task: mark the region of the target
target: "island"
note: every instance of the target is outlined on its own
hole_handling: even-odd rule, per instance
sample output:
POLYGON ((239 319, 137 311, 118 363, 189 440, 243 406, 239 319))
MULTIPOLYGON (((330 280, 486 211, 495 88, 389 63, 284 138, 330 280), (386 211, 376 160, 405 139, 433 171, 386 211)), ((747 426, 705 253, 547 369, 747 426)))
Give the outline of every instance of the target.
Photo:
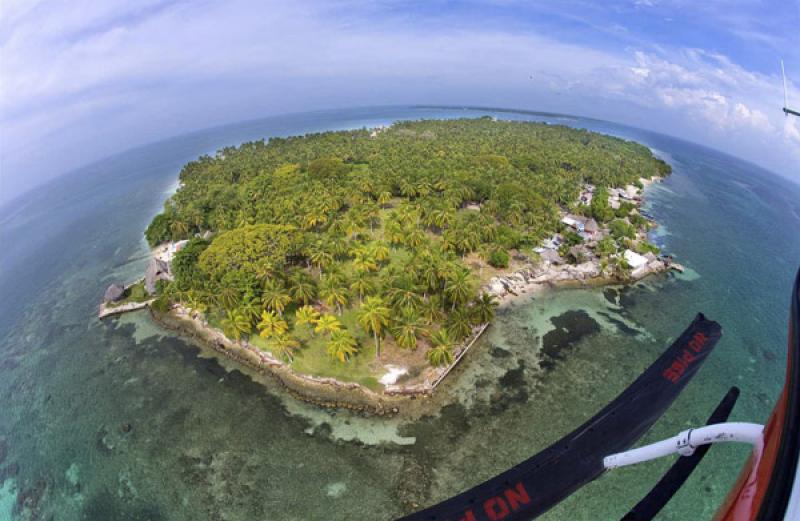
POLYGON ((101 316, 148 306, 157 320, 256 370, 273 374, 296 396, 326 406, 362 409, 382 414, 396 411, 404 398, 430 395, 493 320, 496 307, 519 295, 554 284, 596 284, 633 280, 677 266, 646 239, 653 222, 640 208, 644 185, 671 173, 671 167, 638 143, 570 127, 486 118, 406 121, 379 128, 318 133, 242 144, 190 162, 180 172, 178 188, 145 231, 154 254, 143 279, 129 285, 115 284, 106 291, 101 316))

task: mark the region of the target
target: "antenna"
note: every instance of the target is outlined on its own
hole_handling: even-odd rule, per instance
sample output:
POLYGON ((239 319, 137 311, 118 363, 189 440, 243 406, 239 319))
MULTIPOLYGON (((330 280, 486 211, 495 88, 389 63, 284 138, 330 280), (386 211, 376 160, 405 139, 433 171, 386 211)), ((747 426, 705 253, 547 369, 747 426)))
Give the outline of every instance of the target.
POLYGON ((785 72, 784 63, 782 59, 780 61, 781 65, 781 69, 783 82, 784 98, 784 108, 788 107, 787 92, 787 85, 785 72))
POLYGON ((788 108, 787 83, 785 72, 784 63, 781 58, 781 67, 783 83, 784 97, 784 102, 783 111, 787 116, 792 115, 800 117, 800 112, 788 108))

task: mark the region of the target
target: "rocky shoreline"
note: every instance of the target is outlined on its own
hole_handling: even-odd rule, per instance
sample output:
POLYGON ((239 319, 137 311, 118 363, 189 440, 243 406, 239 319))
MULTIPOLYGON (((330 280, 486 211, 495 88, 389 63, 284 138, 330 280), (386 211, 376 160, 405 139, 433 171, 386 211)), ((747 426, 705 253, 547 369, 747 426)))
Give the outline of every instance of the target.
MULTIPOLYGON (((294 371, 288 364, 244 341, 233 341, 212 327, 200 316, 177 304, 167 312, 158 312, 151 309, 151 316, 162 326, 203 347, 225 356, 261 374, 270 374, 292 396, 302 401, 326 408, 352 410, 380 416, 399 414, 409 399, 430 397, 436 388, 459 363, 491 324, 483 324, 475 328, 463 345, 455 350, 453 364, 437 369, 434 380, 412 385, 385 385, 383 392, 376 392, 356 382, 345 382, 331 378, 316 377, 294 371)), ((494 277, 484 290, 497 297, 500 307, 508 305, 517 298, 530 298, 532 294, 549 288, 566 287, 594 286, 624 282, 620 279, 602 274, 596 262, 587 262, 579 265, 551 266, 537 268, 533 266, 522 268, 508 275, 494 277)), ((678 269, 678 265, 661 262, 656 268, 639 277, 672 269, 678 269)))
POLYGON ((172 331, 200 346, 225 356, 261 374, 269 374, 292 396, 302 401, 326 408, 335 408, 348 409, 381 416, 400 413, 399 406, 410 396, 427 396, 428 392, 394 393, 378 393, 360 384, 353 382, 344 382, 331 378, 320 378, 296 372, 287 364, 245 342, 231 340, 180 305, 175 305, 169 312, 159 312, 150 308, 151 317, 163 327, 172 331))
POLYGON ((498 299, 500 306, 507 304, 515 299, 544 289, 558 287, 566 287, 595 286, 638 281, 650 275, 670 270, 683 271, 683 267, 679 264, 666 257, 656 257, 648 263, 646 270, 642 270, 628 279, 619 278, 604 273, 596 261, 589 261, 577 265, 547 266, 529 266, 519 269, 508 275, 493 277, 486 286, 485 292, 493 295, 498 299))
POLYGON ((376 392, 356 382, 345 382, 332 378, 312 376, 294 371, 288 364, 244 341, 231 340, 208 324, 203 318, 180 305, 176 304, 167 312, 160 312, 150 308, 150 315, 159 324, 200 346, 225 356, 261 374, 269 374, 277 380, 283 389, 299 400, 322 407, 348 409, 381 416, 398 414, 409 399, 430 397, 436 388, 464 357, 490 324, 483 324, 474 328, 472 333, 465 341, 463 345, 454 351, 454 363, 437 369, 434 380, 412 385, 386 385, 383 392, 376 392))

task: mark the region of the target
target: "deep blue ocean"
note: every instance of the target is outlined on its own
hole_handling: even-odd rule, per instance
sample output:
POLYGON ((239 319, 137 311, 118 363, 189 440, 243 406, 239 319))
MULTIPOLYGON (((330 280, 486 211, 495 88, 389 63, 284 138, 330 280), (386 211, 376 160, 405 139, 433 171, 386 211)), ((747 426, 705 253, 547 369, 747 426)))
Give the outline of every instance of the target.
MULTIPOLYGON (((696 378, 644 441, 653 441, 702 423, 731 384, 743 390, 731 419, 764 422, 783 382, 790 286, 800 262, 800 187, 747 162, 670 137, 600 121, 563 116, 478 109, 391 107, 317 112, 274 117, 205 130, 128 151, 69 173, 0 209, 0 520, 388 520, 460 491, 529 457, 585 421, 637 377, 700 310, 723 325, 724 337, 696 378), (646 207, 660 224, 652 239, 689 269, 685 273, 654 276, 634 286, 550 291, 507 308, 434 399, 441 411, 413 422, 314 409, 283 394, 271 379, 248 374, 158 327, 144 311, 101 322, 95 317, 99 300, 110 281, 135 279, 148 262, 143 230, 175 187, 180 166, 202 154, 245 141, 319 131, 378 126, 404 119, 475 117, 489 114, 502 119, 523 119, 581 127, 642 142, 673 166, 673 175, 648 189, 646 207)), ((545 515, 548 520, 617 520, 653 486, 671 462, 665 460, 609 472, 545 515)), ((660 520, 709 519, 733 482, 748 453, 747 447, 715 446, 689 481, 660 515, 660 520)))

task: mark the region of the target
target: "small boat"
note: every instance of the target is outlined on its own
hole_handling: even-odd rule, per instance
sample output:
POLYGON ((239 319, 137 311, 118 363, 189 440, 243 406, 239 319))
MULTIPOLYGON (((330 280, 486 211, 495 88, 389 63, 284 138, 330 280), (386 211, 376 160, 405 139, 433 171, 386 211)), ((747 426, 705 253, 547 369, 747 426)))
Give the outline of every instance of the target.
POLYGON ((653 518, 680 488, 715 442, 737 442, 751 444, 753 448, 740 476, 714 518, 718 521, 800 521, 800 476, 796 475, 800 452, 800 279, 799 271, 792 292, 787 356, 788 362, 784 386, 766 425, 726 421, 739 395, 738 388, 731 388, 708 418, 706 425, 684 431, 671 438, 630 450, 665 412, 696 374, 723 334, 721 326, 700 313, 674 343, 623 392, 588 421, 541 452, 493 478, 438 504, 405 517, 400 521, 518 521, 535 519, 585 485, 612 469, 674 454, 681 456, 646 496, 636 503, 622 519, 626 521, 645 521, 653 518))

